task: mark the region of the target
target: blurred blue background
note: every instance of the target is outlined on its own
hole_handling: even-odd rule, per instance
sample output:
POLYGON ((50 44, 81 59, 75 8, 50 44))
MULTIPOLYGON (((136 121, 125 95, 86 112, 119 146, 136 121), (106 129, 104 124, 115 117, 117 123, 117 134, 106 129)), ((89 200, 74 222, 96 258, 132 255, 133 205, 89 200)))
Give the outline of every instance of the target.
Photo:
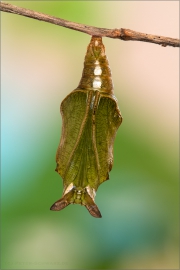
MULTIPOLYGON (((179 269, 178 247, 179 231, 178 183, 179 175, 179 49, 140 42, 127 42, 105 38, 103 40, 112 71, 116 94, 123 117, 123 122, 118 131, 114 148, 114 166, 109 180, 99 187, 96 198, 96 202, 102 214, 102 219, 96 219, 90 216, 86 209, 77 205, 72 205, 60 212, 53 212, 48 209, 62 194, 62 180, 55 170, 55 155, 60 138, 61 122, 59 107, 64 97, 77 87, 81 77, 85 53, 91 37, 82 33, 13 14, 1 13, 1 178, 2 208, 1 212, 2 224, 1 232, 2 244, 1 269, 150 269, 179 269)), ((127 28, 141 32, 179 38, 179 1, 173 1, 6 1, 12 4, 77 22, 105 28, 127 28)))

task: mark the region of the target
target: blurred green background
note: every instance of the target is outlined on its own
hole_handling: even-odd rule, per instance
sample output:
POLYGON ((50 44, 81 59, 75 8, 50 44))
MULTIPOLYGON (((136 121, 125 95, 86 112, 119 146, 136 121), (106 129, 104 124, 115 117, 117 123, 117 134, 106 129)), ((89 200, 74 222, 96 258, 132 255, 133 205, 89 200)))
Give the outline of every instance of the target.
MULTIPOLYGON (((179 233, 178 206, 179 124, 179 49, 140 42, 127 42, 105 38, 103 40, 112 71, 116 94, 123 117, 123 122, 116 137, 114 149, 114 166, 109 180, 99 187, 96 198, 96 202, 102 214, 102 219, 94 219, 83 206, 72 205, 60 212, 53 212, 48 209, 62 194, 62 180, 55 170, 55 156, 60 137, 61 123, 59 107, 64 97, 77 87, 81 77, 85 52, 91 37, 82 33, 17 15, 2 13, 1 18, 1 178, 2 205, 1 214, 2 221, 1 234, 2 245, 1 269, 175 269, 179 269, 178 246, 179 233)), ((73 21, 100 27, 113 28, 127 28, 142 32, 178 38, 179 32, 179 1, 6 1, 13 4, 73 21)))

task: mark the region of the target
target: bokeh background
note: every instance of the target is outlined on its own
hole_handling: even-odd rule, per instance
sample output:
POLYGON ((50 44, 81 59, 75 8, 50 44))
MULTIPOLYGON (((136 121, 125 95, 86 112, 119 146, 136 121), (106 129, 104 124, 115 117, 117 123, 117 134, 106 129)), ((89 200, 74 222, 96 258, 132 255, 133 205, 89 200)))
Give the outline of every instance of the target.
MULTIPOLYGON (((17 15, 2 13, 1 18, 1 177, 2 207, 1 211, 2 225, 1 237, 2 245, 1 269, 156 269, 179 269, 178 247, 179 231, 178 207, 179 121, 179 49, 140 42, 114 40, 107 38, 103 40, 112 71, 116 94, 123 117, 123 122, 116 137, 114 149, 114 166, 109 180, 99 187, 96 198, 96 202, 102 213, 102 219, 94 219, 83 206, 71 205, 61 212, 53 212, 48 209, 62 194, 62 180, 55 170, 55 156, 60 137, 61 121, 59 106, 64 97, 77 87, 81 77, 85 52, 91 37, 85 34, 17 15)), ((13 4, 77 22, 105 28, 127 28, 142 32, 179 38, 179 1, 6 1, 13 4)))

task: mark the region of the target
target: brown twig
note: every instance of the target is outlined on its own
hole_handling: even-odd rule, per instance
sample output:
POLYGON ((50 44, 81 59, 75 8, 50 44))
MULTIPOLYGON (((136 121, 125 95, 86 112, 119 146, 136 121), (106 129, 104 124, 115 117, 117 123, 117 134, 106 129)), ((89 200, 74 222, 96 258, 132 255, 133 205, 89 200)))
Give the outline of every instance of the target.
POLYGON ((133 30, 120 28, 121 29, 110 29, 94 27, 82 24, 72 22, 52 16, 37 12, 27 9, 18 7, 4 2, 0 2, 0 10, 4 12, 12 13, 24 16, 43 21, 47 22, 64 27, 83 32, 92 36, 97 36, 115 38, 127 41, 131 40, 148 42, 157 44, 161 45, 165 47, 167 46, 180 47, 180 40, 172 38, 154 35, 147 34, 134 31, 133 30))

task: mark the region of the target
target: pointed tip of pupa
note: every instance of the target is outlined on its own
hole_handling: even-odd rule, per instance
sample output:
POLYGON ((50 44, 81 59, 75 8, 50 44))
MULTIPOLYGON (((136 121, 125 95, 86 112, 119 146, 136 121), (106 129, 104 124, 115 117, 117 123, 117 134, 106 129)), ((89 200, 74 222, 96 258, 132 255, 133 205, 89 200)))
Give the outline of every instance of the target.
POLYGON ((89 212, 92 216, 98 218, 102 218, 101 212, 99 210, 96 204, 91 205, 93 204, 89 205, 85 205, 85 206, 89 212))
POLYGON ((61 198, 61 199, 55 202, 50 208, 50 210, 55 211, 59 211, 63 209, 70 204, 65 200, 63 199, 65 198, 61 198))

